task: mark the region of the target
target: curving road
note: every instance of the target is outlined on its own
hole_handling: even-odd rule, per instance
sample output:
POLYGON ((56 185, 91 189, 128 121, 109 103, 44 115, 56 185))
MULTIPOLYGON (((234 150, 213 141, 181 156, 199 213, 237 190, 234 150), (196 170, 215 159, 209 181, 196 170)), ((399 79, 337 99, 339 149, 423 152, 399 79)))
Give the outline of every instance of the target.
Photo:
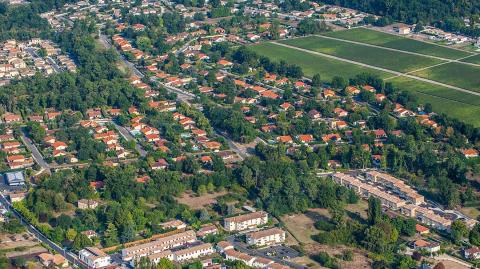
POLYGON ((362 63, 355 61, 342 58, 335 56, 305 49, 297 47, 276 42, 270 42, 273 44, 285 47, 320 56, 357 65, 377 70, 393 74, 397 76, 401 76, 421 81, 436 85, 441 86, 452 89, 458 91, 468 93, 473 95, 480 96, 480 92, 477 92, 451 85, 428 79, 396 71, 367 64, 362 63))

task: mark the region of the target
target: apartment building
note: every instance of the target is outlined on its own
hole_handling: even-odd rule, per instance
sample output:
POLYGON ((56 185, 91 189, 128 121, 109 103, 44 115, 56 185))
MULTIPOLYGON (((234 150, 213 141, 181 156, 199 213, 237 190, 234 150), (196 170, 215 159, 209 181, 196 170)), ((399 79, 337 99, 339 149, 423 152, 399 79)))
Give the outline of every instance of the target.
POLYGON ((188 243, 192 243, 196 241, 196 235, 194 231, 191 230, 160 238, 154 241, 126 248, 122 250, 122 258, 124 261, 128 261, 157 253, 180 246, 184 245, 188 243))
POLYGON ((212 244, 208 243, 205 243, 198 245, 184 249, 173 252, 174 256, 173 258, 175 262, 179 262, 180 263, 188 260, 197 259, 197 258, 209 255, 215 252, 214 248, 213 248, 212 244))
POLYGON ((111 264, 111 257, 107 254, 101 250, 95 247, 88 247, 79 251, 79 259, 83 262, 89 267, 87 268, 102 268, 107 266, 111 264))
POLYGON ((358 179, 346 174, 341 173, 337 173, 332 175, 332 179, 338 184, 342 185, 350 189, 352 189, 363 197, 367 198, 368 197, 372 196, 379 199, 381 201, 382 205, 393 210, 397 210, 406 204, 406 202, 398 197, 381 190, 375 187, 362 182, 358 179))
POLYGON ((450 228, 452 221, 441 216, 437 214, 433 211, 429 209, 424 207, 411 204, 408 204, 400 209, 401 213, 409 217, 415 218, 422 223, 434 228, 441 230, 446 230, 450 228))
POLYGON ((424 203, 425 201, 423 196, 419 194, 409 186, 405 184, 402 180, 396 178, 388 174, 375 171, 368 171, 365 175, 366 179, 382 185, 390 189, 406 200, 416 205, 424 203))
POLYGON ((238 216, 227 218, 224 219, 224 228, 228 231, 240 231, 249 229, 254 228, 258 226, 267 224, 268 220, 268 213, 261 211, 257 211, 259 212, 254 212, 238 216))
MULTIPOLYGON (((195 259, 213 254, 215 251, 211 243, 203 243, 201 244, 192 246, 182 249, 174 251, 170 250, 167 250, 156 253, 151 254, 146 256, 151 262, 157 264, 163 257, 173 262, 182 263, 189 260, 195 259)), ((138 257, 130 261, 131 266, 135 267, 135 261, 139 261, 140 257, 138 257)))
POLYGON ((225 255, 225 259, 231 261, 241 261, 245 263, 245 264, 249 266, 253 266, 253 263, 255 259, 255 257, 249 255, 235 250, 233 249, 229 249, 224 252, 225 255))
POLYGON ((285 241, 285 237, 286 233, 282 229, 276 228, 273 228, 269 229, 256 232, 248 233, 246 236, 246 240, 247 244, 251 245, 260 246, 264 246, 283 243, 285 241))

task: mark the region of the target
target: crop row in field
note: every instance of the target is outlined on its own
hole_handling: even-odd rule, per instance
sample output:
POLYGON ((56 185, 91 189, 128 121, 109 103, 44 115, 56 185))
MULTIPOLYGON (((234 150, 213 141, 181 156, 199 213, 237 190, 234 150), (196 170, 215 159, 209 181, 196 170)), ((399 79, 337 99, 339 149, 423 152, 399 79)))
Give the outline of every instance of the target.
POLYGON ((480 110, 480 97, 475 95, 457 91, 440 86, 404 77, 398 77, 388 81, 391 82, 400 89, 408 91, 417 96, 422 103, 431 103, 434 111, 438 113, 444 113, 452 117, 473 125, 479 128, 480 124, 480 117, 478 117, 480 110))
POLYGON ((284 60, 291 64, 299 65, 303 70, 306 76, 312 76, 317 73, 321 74, 322 80, 330 81, 335 76, 341 76, 346 78, 354 76, 363 72, 366 72, 377 75, 383 78, 392 76, 392 74, 348 63, 329 58, 311 54, 271 43, 263 43, 251 46, 252 49, 261 55, 266 56, 275 61, 284 60))
POLYGON ((364 28, 354 28, 356 29, 332 32, 325 35, 327 36, 369 44, 391 48, 412 52, 449 59, 459 59, 473 54, 469 52, 460 50, 437 45, 435 44, 394 35, 364 28))
POLYGON ((400 52, 348 42, 324 38, 319 36, 309 36, 309 37, 285 40, 280 42, 285 44, 313 51, 336 56, 342 58, 370 65, 400 72, 407 72, 417 70, 426 67, 435 65, 444 62, 441 60, 400 52))

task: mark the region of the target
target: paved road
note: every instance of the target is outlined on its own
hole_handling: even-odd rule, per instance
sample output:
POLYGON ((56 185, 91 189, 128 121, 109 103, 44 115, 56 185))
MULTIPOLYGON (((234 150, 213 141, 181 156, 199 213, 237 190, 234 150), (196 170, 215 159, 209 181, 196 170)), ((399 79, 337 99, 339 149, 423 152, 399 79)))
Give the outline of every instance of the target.
POLYGON ((294 49, 308 53, 317 55, 349 63, 377 70, 394 74, 394 75, 401 76, 421 81, 436 85, 442 86, 448 88, 462 92, 468 93, 473 95, 480 96, 480 93, 469 90, 455 86, 428 79, 392 70, 375 66, 354 61, 322 53, 305 49, 300 48, 276 42, 271 42, 273 44, 289 48, 294 49))
MULTIPOLYGON (((52 67, 56 73, 59 73, 63 71, 61 67, 59 67, 57 63, 49 56, 48 57, 47 55, 46 60, 52 67)), ((29 47, 25 48, 25 50, 34 58, 41 58, 37 53, 35 48, 29 47)))
POLYGON ((22 225, 24 225, 30 233, 34 234, 40 241, 46 244, 51 248, 60 254, 69 261, 69 262, 77 267, 86 268, 74 253, 68 252, 64 249, 58 245, 47 238, 32 225, 27 222, 13 207, 7 198, 0 192, 0 202, 5 205, 8 210, 12 212, 14 216, 20 220, 22 225))
MULTIPOLYGON (((177 94, 177 101, 184 102, 190 105, 195 107, 196 109, 203 110, 203 107, 199 104, 195 104, 191 102, 198 97, 194 94, 175 87, 167 85, 159 81, 158 81, 156 77, 151 77, 150 81, 158 84, 165 88, 167 91, 172 92, 177 94)), ((217 134, 225 138, 230 146, 242 159, 247 156, 246 149, 242 149, 237 146, 235 142, 226 136, 221 134, 220 132, 216 131, 217 134)), ((121 59, 125 62, 132 72, 133 72, 138 76, 143 78, 144 76, 134 65, 134 64, 126 60, 120 52, 115 48, 115 51, 120 55, 121 59)), ((106 36, 99 33, 100 40, 105 47, 110 48, 111 46, 106 36)), ((118 130, 122 133, 122 131, 118 130)))
POLYGON ((299 269, 306 269, 307 267, 285 260, 275 257, 266 255, 263 253, 257 250, 248 248, 246 244, 242 242, 235 240, 235 236, 231 236, 227 237, 227 239, 233 246, 234 244, 234 248, 241 252, 254 256, 261 257, 275 261, 277 263, 288 266, 292 268, 299 269))
POLYGON ((37 147, 33 144, 32 140, 27 136, 25 131, 23 128, 21 131, 21 139, 26 146, 32 154, 33 159, 34 159, 41 168, 45 170, 51 175, 51 171, 49 165, 44 159, 37 147))
POLYGON ((176 56, 177 55, 180 53, 185 51, 188 47, 189 45, 190 47, 190 44, 198 39, 196 36, 195 38, 194 38, 190 40, 175 52, 176 56))
POLYGON ((436 56, 419 53, 408 51, 392 48, 381 46, 370 44, 360 42, 349 40, 320 35, 313 35, 320 38, 322 38, 327 39, 349 43, 359 45, 376 48, 386 50, 402 53, 409 54, 417 56, 431 58, 448 62, 457 62, 468 65, 476 66, 480 66, 479 64, 470 63, 466 62, 461 62, 460 60, 471 57, 476 55, 478 54, 472 54, 468 56, 459 58, 460 59, 450 59, 436 56))
POLYGON ((112 121, 113 122, 111 122, 120 133, 125 140, 130 141, 135 141, 135 147, 136 149, 139 153, 141 157, 146 157, 147 153, 143 148, 132 135, 125 127, 119 125, 112 121))
MULTIPOLYGON (((141 78, 145 77, 144 76, 143 73, 138 70, 135 66, 134 64, 129 61, 115 48, 115 50, 121 59, 132 72, 132 73, 141 78)), ((102 44, 108 49, 112 47, 107 36, 100 34, 99 33, 99 38, 102 44)))

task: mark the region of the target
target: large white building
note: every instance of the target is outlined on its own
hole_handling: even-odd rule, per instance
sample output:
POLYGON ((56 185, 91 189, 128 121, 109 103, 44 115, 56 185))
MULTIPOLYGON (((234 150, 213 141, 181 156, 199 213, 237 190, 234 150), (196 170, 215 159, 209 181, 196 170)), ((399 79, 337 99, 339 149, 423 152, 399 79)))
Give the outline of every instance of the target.
POLYGON ((93 247, 88 247, 79 251, 79 259, 83 262, 89 267, 87 268, 102 268, 107 266, 111 264, 111 257, 100 249, 93 247))
POLYGON ((257 211, 259 212, 254 212, 238 216, 227 218, 224 219, 224 226, 225 230, 230 231, 240 231, 249 229, 254 228, 258 226, 267 224, 268 220, 268 213, 261 211, 257 211))
POLYGON ((382 185, 390 189, 406 200, 416 205, 418 205, 425 202, 424 196, 420 195, 416 191, 406 184, 401 180, 388 174, 375 171, 368 171, 365 175, 366 179, 382 185))
POLYGON ((246 241, 248 245, 263 246, 283 243, 285 239, 286 232, 278 228, 272 228, 270 229, 264 230, 256 232, 248 233, 246 236, 246 241))
POLYGON ((194 231, 190 230, 188 231, 182 232, 154 240, 154 241, 126 248, 122 250, 122 259, 125 261, 129 261, 139 259, 142 257, 147 256, 158 253, 180 246, 184 245, 188 243, 192 243, 196 241, 196 235, 194 231))
POLYGON ((193 259, 197 259, 197 258, 209 255, 215 252, 214 248, 213 247, 210 243, 205 243, 198 245, 194 246, 184 249, 176 251, 172 254, 174 254, 173 261, 181 263, 182 262, 193 259))
POLYGON ((366 173, 366 179, 371 182, 381 185, 390 189, 396 194, 394 195, 372 184, 368 184, 359 179, 343 173, 336 173, 332 175, 332 179, 337 183, 353 190, 361 196, 366 198, 372 196, 378 198, 381 202, 383 206, 393 210, 398 210, 403 214, 409 217, 417 219, 420 222, 434 228, 442 230, 449 230, 452 221, 421 205, 424 204, 424 197, 419 194, 401 181, 387 174, 372 171, 366 173))

